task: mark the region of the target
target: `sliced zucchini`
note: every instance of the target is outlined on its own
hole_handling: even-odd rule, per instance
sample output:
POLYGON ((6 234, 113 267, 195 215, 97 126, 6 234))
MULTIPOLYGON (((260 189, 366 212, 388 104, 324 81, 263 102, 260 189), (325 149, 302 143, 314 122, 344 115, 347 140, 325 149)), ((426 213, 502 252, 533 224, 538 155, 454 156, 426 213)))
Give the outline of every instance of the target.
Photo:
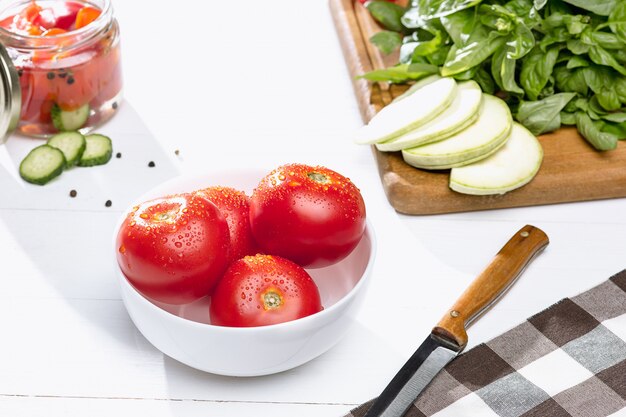
POLYGON ((73 132, 61 132, 51 137, 47 142, 47 144, 62 151, 66 159, 67 168, 68 167, 74 166, 80 159, 86 148, 86 142, 85 137, 80 133, 75 131, 73 132))
POLYGON ((111 159, 113 150, 111 140, 109 137, 99 134, 92 134, 85 137, 86 143, 86 148, 78 163, 79 166, 86 167, 106 164, 111 159))
POLYGON ((32 149, 20 164, 19 171, 21 177, 26 181, 34 184, 43 185, 61 174, 66 164, 66 161, 63 152, 58 149, 45 144, 32 149))
POLYGON ((491 155, 493 151, 503 146, 509 135, 513 124, 512 116, 507 105, 503 100, 491 95, 483 94, 483 99, 479 111, 479 116, 477 120, 465 129, 444 140, 413 148, 406 149, 402 151, 403 158, 408 164, 418 168, 431 169, 446 169, 469 164, 491 155))
POLYGON ((402 135, 381 143, 377 143, 376 146, 380 151, 398 151, 424 144, 442 140, 460 131, 470 125, 477 119, 480 106, 482 99, 482 92, 479 85, 473 81, 466 81, 458 84, 457 93, 455 98, 449 106, 440 114, 435 118, 423 125, 402 135))
POLYGON ((60 131, 74 131, 83 128, 89 117, 90 109, 88 103, 74 110, 66 111, 63 110, 55 103, 51 111, 51 115, 54 126, 60 131))
POLYGON ((424 86, 401 100, 389 104, 376 114, 369 123, 358 131, 354 140, 357 144, 372 144, 389 140, 417 128, 435 118, 449 107, 455 96, 457 87, 455 79, 449 78, 442 78, 424 86))
POLYGON ((394 99, 393 102, 399 101, 407 97, 423 87, 436 81, 442 78, 439 74, 433 74, 419 80, 412 85, 409 89, 399 96, 394 99))
POLYGON ((452 169, 450 176, 450 188, 460 193, 478 195, 502 194, 520 187, 531 181, 538 171, 543 159, 543 150, 536 137, 520 124, 514 122, 510 135, 503 147, 491 156, 476 163, 452 169))

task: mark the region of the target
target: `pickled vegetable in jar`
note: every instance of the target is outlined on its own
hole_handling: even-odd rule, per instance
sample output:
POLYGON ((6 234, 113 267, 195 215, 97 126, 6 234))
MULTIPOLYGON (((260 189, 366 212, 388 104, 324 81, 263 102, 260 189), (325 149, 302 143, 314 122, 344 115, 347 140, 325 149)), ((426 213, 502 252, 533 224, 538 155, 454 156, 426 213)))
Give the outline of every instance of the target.
MULTIPOLYGON (((17 131, 28 136, 46 137, 61 131, 78 130, 85 133, 109 119, 115 114, 122 97, 122 80, 119 27, 114 17, 110 0, 71 1, 49 0, 0 0, 0 43, 7 50, 1 52, 12 61, 3 65, 16 73, 20 91, 13 91, 13 107, 21 101, 17 131)), ((18 88, 6 79, 10 76, 4 73, 4 89, 18 88)), ((12 93, 4 91, 5 98, 12 93)))

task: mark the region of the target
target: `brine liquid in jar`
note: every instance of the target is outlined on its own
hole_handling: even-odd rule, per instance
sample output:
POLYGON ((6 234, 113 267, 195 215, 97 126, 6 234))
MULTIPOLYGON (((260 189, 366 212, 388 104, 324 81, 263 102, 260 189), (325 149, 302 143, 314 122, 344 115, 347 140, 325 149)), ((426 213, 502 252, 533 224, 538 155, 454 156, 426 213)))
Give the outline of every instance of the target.
POLYGON ((21 90, 21 109, 17 130, 22 134, 39 137, 46 137, 63 130, 78 130, 85 133, 109 119, 115 114, 122 97, 122 82, 119 28, 112 11, 110 0, 73 1, 48 0, 32 1, 0 0, 0 41, 5 47, 17 73, 21 90))

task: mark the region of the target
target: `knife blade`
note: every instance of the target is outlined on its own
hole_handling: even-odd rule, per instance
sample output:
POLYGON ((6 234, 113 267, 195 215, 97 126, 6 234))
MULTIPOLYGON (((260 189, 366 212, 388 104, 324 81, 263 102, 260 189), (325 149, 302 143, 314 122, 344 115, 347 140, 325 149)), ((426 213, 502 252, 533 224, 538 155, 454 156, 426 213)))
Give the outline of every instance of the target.
POLYGON ((418 396, 438 373, 464 349, 468 342, 467 327, 491 306, 510 288, 533 258, 550 243, 547 236, 541 229, 527 224, 510 238, 489 264, 474 280, 446 313, 419 347, 398 372, 363 417, 402 417, 407 411, 418 396))

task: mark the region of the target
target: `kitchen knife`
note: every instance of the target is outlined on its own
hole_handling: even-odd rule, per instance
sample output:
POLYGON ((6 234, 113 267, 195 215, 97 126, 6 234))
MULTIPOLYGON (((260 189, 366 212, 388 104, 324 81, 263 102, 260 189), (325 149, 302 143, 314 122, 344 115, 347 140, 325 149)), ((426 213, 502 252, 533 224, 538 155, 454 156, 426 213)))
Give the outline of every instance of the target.
POLYGON ((420 393, 446 364, 456 357, 467 346, 468 339, 466 328, 487 309, 497 301, 516 280, 527 265, 549 242, 547 235, 540 229, 527 224, 515 234, 502 248, 491 262, 469 286, 434 328, 431 333, 395 376, 363 417, 402 417, 420 393))

